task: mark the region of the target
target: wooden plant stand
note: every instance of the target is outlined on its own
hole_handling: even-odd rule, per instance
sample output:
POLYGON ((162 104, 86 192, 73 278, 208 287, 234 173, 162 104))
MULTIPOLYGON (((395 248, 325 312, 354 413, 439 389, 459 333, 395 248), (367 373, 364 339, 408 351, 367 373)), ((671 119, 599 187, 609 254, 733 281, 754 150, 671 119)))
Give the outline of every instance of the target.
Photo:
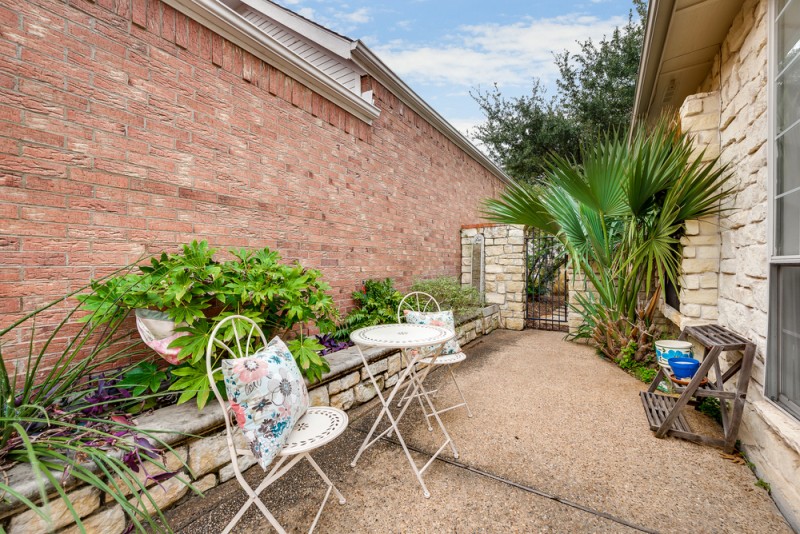
POLYGON ((685 340, 690 336, 696 339, 706 350, 705 356, 696 374, 686 387, 675 386, 676 391, 680 393, 679 397, 655 393, 661 379, 670 380, 662 367, 647 391, 641 391, 640 395, 650 426, 658 439, 669 435, 698 443, 721 447, 727 452, 733 452, 742 416, 755 353, 755 345, 745 338, 717 325, 687 326, 678 339, 685 340), (720 439, 693 433, 681 411, 691 400, 700 397, 713 397, 719 399, 725 439, 720 439), (743 357, 722 375, 719 363, 719 356, 724 351, 743 351, 743 357), (739 374, 735 391, 724 391, 724 384, 738 373, 739 374), (715 373, 715 380, 708 379, 707 383, 701 387, 701 383, 713 366, 715 373))

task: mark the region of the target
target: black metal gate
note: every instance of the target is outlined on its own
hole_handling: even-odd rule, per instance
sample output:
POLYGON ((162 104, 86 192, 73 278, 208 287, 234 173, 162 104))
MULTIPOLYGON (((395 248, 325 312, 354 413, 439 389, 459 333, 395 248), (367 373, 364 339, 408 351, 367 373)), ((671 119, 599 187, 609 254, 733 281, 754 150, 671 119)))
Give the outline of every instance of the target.
POLYGON ((565 247, 554 237, 533 228, 525 238, 526 264, 526 326, 539 329, 567 331, 567 299, 568 295, 567 262, 568 258, 565 247))

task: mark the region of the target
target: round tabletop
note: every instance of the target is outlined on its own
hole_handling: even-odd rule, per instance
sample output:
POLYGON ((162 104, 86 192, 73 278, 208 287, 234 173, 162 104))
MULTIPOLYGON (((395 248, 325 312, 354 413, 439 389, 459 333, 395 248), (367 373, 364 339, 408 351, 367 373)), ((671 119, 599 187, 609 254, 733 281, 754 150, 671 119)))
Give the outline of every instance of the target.
POLYGON ((378 347, 413 348, 444 343, 455 337, 455 332, 442 327, 418 324, 384 324, 358 329, 350 334, 350 340, 359 345, 378 347))

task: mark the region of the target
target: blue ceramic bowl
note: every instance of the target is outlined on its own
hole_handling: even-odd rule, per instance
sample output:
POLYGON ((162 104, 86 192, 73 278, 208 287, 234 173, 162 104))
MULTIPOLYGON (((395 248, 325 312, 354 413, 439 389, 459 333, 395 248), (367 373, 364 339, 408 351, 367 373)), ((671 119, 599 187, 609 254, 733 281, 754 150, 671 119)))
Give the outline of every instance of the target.
POLYGON ((676 379, 685 379, 692 378, 699 368, 700 362, 692 358, 684 358, 669 358, 668 363, 676 379))

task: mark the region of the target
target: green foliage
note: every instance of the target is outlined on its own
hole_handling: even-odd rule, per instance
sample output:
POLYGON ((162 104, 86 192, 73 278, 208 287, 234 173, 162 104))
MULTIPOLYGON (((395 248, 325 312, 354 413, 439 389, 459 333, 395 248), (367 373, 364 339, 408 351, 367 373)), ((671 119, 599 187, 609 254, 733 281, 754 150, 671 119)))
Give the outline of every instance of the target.
POLYGON ((546 157, 552 152, 575 155, 579 154, 580 133, 576 125, 558 105, 556 101, 546 99, 544 90, 539 80, 535 80, 530 95, 509 99, 504 98, 496 85, 491 91, 483 92, 477 90, 471 94, 483 111, 486 121, 476 126, 474 136, 483 143, 492 159, 501 163, 505 171, 511 176, 519 180, 534 181, 543 175, 546 170, 546 157))
POLYGON ((620 351, 617 363, 619 367, 643 382, 649 384, 654 380, 658 370, 653 368, 652 356, 650 361, 641 362, 637 360, 638 344, 631 339, 620 351))
POLYGON ((638 128, 629 142, 609 137, 583 149, 582 163, 555 155, 550 158, 550 168, 542 185, 520 184, 508 187, 500 199, 487 199, 485 206, 486 217, 492 221, 533 226, 558 237, 567 249, 576 269, 584 275, 592 291, 575 293, 577 305, 572 308, 583 316, 583 324, 576 336, 591 339, 609 359, 618 360, 621 350, 633 341, 636 345, 635 361, 644 362, 652 350, 652 343, 658 327, 652 321, 658 297, 667 280, 675 282, 680 272, 681 253, 679 247, 685 221, 719 213, 721 201, 731 193, 726 184, 730 177, 725 166, 717 166, 717 159, 702 164, 703 154, 693 157, 691 140, 674 126, 663 120, 651 130, 638 128))
POLYGON ((768 494, 771 494, 771 485, 767 482, 760 478, 755 482, 755 486, 759 487, 767 491, 768 494))
MULTIPOLYGON (((109 303, 96 295, 91 295, 99 311, 87 321, 79 322, 79 306, 65 310, 59 308, 66 299, 60 299, 22 318, 0 332, 0 470, 5 475, 8 468, 17 463, 26 463, 31 466, 39 495, 34 500, 16 491, 5 477, 0 478, 0 491, 6 501, 23 503, 49 525, 53 524, 50 502, 60 499, 79 528, 84 529, 81 519, 66 491, 66 485, 73 480, 84 482, 116 502, 127 516, 131 527, 142 532, 172 532, 147 487, 152 480, 163 480, 176 474, 167 472, 164 455, 175 452, 151 430, 136 428, 124 413, 128 404, 142 400, 135 392, 133 397, 122 395, 112 384, 119 374, 110 370, 128 360, 141 358, 145 351, 142 345, 130 343, 128 325, 123 325, 124 315, 111 313, 109 303), (54 314, 62 318, 60 322, 40 329, 36 323, 46 316, 50 322, 54 314), (147 469, 165 474, 149 477, 147 469), (155 511, 152 517, 145 509, 149 504, 155 511)), ((122 367, 121 373, 130 372, 130 367, 122 367)), ((187 480, 179 479, 191 488, 187 480)))
POLYGON ((581 147, 602 138, 605 132, 626 133, 630 124, 647 9, 643 0, 633 0, 634 9, 630 11, 627 24, 621 28, 616 28, 610 37, 595 43, 590 40, 580 43, 581 50, 574 55, 565 51, 554 58, 561 77, 556 82, 558 92, 554 98, 547 100, 540 80, 534 79, 530 97, 505 99, 496 86, 490 93, 477 91, 471 94, 484 112, 487 121, 475 128, 475 137, 483 143, 491 156, 500 163, 508 174, 518 180, 533 183, 547 174, 549 154, 556 153, 570 160, 581 161, 581 147))
POLYGON ((722 425, 722 418, 720 400, 713 397, 705 397, 698 403, 697 410, 716 421, 720 425, 722 425))
POLYGON ((434 297, 443 310, 452 310, 455 315, 460 315, 471 311, 481 306, 481 297, 478 291, 474 287, 462 285, 457 278, 444 276, 435 278, 415 281, 411 287, 411 291, 420 291, 429 294, 434 297))
POLYGON ((142 361, 129 371, 123 375, 121 380, 115 386, 131 389, 134 396, 140 396, 149 391, 153 393, 159 392, 164 381, 167 381, 167 373, 159 369, 153 362, 147 361, 142 361))
POLYGON ((581 141, 585 143, 601 139, 607 131, 626 133, 630 126, 647 11, 647 6, 643 0, 633 0, 634 9, 629 12, 627 25, 615 28, 610 38, 604 38, 597 43, 591 41, 579 42, 580 52, 572 54, 566 51, 556 55, 555 61, 561 77, 556 81, 559 93, 560 107, 573 122, 580 133, 581 141))
MULTIPOLYGON (((266 248, 259 250, 230 250, 233 260, 217 261, 207 243, 195 241, 184 246, 181 254, 162 254, 134 272, 92 283, 93 293, 79 296, 85 310, 94 312, 92 320, 103 322, 123 315, 136 308, 154 308, 165 311, 178 325, 175 330, 187 334, 174 340, 169 347, 181 349, 177 357, 181 364, 170 373, 178 379, 168 389, 179 392, 179 404, 196 397, 199 409, 205 405, 210 395, 210 388, 205 369, 205 351, 211 332, 218 322, 231 315, 239 314, 253 319, 264 331, 268 339, 276 335, 283 337, 293 331, 302 333, 302 328, 311 322, 324 333, 333 330, 337 312, 319 271, 305 268, 296 263, 292 265, 281 263, 279 254, 266 248)), ((294 355, 306 377, 314 382, 330 369, 323 357, 309 355, 313 343, 305 341, 294 345, 299 350, 294 355)), ((234 335, 228 322, 220 334, 229 339, 234 335)))
POLYGON ((317 380, 321 379, 322 369, 329 370, 327 363, 320 353, 324 348, 314 336, 300 336, 289 342, 287 346, 294 356, 300 368, 307 376, 310 375, 312 380, 317 380))
POLYGON ((568 260, 563 244, 552 236, 544 236, 534 239, 526 239, 528 248, 526 256, 528 274, 526 291, 529 296, 540 297, 555 289, 562 289, 554 286, 554 282, 558 279, 561 268, 565 266, 568 260))
POLYGON ((349 312, 337 328, 333 336, 338 340, 348 340, 351 332, 357 329, 373 325, 397 322, 397 309, 403 296, 393 287, 393 282, 389 277, 384 280, 367 280, 361 290, 352 293, 352 297, 355 301, 358 308, 349 312))

